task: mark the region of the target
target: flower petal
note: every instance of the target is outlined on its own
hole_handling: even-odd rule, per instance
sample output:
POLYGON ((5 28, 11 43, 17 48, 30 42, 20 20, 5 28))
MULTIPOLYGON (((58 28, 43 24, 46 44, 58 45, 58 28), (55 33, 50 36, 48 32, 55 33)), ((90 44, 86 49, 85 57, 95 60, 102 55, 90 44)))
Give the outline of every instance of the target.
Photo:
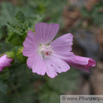
POLYGON ((5 62, 10 63, 14 60, 12 58, 8 58, 6 54, 0 57, 0 62, 5 62))
POLYGON ((59 28, 59 25, 57 24, 50 23, 49 25, 46 23, 39 23, 35 25, 35 29, 36 35, 38 39, 41 44, 47 44, 51 42, 57 33, 59 28))
POLYGON ((32 72, 36 73, 40 75, 44 75, 46 70, 46 65, 42 57, 43 56, 38 55, 40 54, 37 54, 29 56, 29 58, 27 60, 27 64, 29 68, 32 68, 32 72))
POLYGON ((75 55, 71 52, 69 52, 73 49, 71 47, 73 43, 72 44, 73 38, 73 37, 71 33, 67 34, 66 34, 58 38, 51 43, 51 46, 53 50, 55 56, 56 56, 65 60, 66 58, 67 60, 73 58, 74 56, 75 55))
POLYGON ((0 66, 0 71, 3 71, 4 69, 5 68, 0 66))
POLYGON ((35 33, 29 30, 27 34, 27 36, 24 42, 23 43, 24 46, 23 53, 24 56, 29 56, 33 54, 35 52, 37 52, 37 48, 39 44, 38 44, 36 36, 37 35, 33 34, 35 33))
POLYGON ((35 62, 34 59, 35 61, 35 57, 33 53, 32 55, 28 57, 27 61, 27 65, 30 69, 32 66, 35 62))
POLYGON ((46 72, 49 77, 54 78, 55 76, 57 76, 57 73, 65 72, 68 71, 70 69, 69 65, 61 59, 60 59, 52 55, 53 56, 47 57, 47 58, 44 58, 46 66, 47 65, 47 69, 46 69, 46 72), (58 72, 56 73, 56 72, 58 72))
POLYGON ((47 75, 51 78, 55 78, 53 77, 57 76, 57 74, 53 67, 52 67, 50 63, 48 63, 47 66, 46 71, 47 75))
POLYGON ((77 56, 75 54, 75 58, 71 59, 69 59, 66 61, 69 65, 81 70, 82 70, 88 73, 90 72, 89 69, 90 67, 94 67, 96 64, 96 63, 93 59, 85 57, 77 56))
POLYGON ((6 54, 0 57, 0 70, 1 72, 4 68, 5 67, 11 66, 11 64, 10 63, 14 60, 12 58, 8 58, 6 54))

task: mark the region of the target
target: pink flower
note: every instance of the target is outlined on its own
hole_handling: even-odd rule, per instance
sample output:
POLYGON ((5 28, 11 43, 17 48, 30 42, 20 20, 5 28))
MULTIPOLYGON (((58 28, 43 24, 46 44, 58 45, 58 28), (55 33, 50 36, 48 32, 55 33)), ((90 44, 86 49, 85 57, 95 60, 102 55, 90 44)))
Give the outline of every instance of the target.
POLYGON ((0 59, 0 71, 3 71, 4 69, 4 67, 7 67, 12 65, 10 63, 14 60, 12 59, 7 57, 6 53, 5 55, 1 56, 0 59))
POLYGON ((27 62, 28 67, 31 68, 32 68, 32 72, 42 75, 45 75, 46 72, 49 77, 53 78, 58 75, 56 74, 59 73, 69 71, 70 67, 64 60, 72 59, 74 56, 75 55, 71 52, 69 52, 73 49, 71 48, 72 44, 73 36, 69 33, 62 36, 53 41, 52 41, 57 33, 59 28, 59 26, 58 24, 54 24, 52 23, 48 25, 49 24, 43 23, 39 23, 35 25, 35 33, 29 30, 27 34, 27 36, 23 44, 24 45, 23 54, 23 55, 28 57, 27 62))
POLYGON ((69 65, 84 71, 88 73, 90 72, 89 69, 90 67, 94 67, 96 64, 96 63, 93 59, 85 57, 77 56, 75 54, 75 58, 67 60, 66 61, 69 65))

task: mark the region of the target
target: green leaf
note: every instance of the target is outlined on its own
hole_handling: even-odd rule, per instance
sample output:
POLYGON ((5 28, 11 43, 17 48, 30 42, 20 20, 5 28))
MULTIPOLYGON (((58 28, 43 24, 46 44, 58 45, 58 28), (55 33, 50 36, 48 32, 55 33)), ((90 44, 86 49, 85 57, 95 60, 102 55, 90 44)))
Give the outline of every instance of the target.
POLYGON ((78 76, 78 71, 77 71, 72 68, 73 69, 71 69, 68 71, 64 73, 59 74, 58 76, 53 79, 49 79, 48 77, 48 84, 53 90, 59 92, 57 93, 62 93, 62 94, 68 91, 71 91, 76 89, 78 88, 74 85, 77 85, 77 81, 75 80, 78 76))
POLYGON ((12 96, 14 97, 12 98, 10 103, 38 103, 36 102, 37 96, 33 94, 35 94, 34 88, 31 86, 30 86, 29 82, 28 84, 22 86, 22 87, 19 93, 18 92, 19 95, 18 96, 16 95, 12 96))
POLYGON ((17 34, 22 35, 24 35, 18 30, 17 30, 10 25, 10 23, 5 24, 8 26, 8 29, 11 29, 9 30, 17 34))
POLYGON ((0 54, 2 54, 6 52, 6 51, 10 51, 13 47, 13 45, 11 44, 7 45, 9 44, 4 41, 1 42, 0 54), (5 48, 4 49, 4 47, 5 47, 5 48))
POLYGON ((16 33, 9 32, 9 36, 6 40, 7 42, 17 46, 21 46, 22 45, 24 40, 22 38, 22 36, 21 36, 16 33))
POLYGON ((1 48, 1 42, 0 44, 0 50, 1 48))
POLYGON ((43 103, 61 103, 59 102, 60 96, 60 95, 53 91, 46 91, 42 92, 39 96, 40 101, 43 103))
POLYGON ((8 88, 7 84, 6 84, 2 81, 0 81, 0 90, 4 95, 6 93, 8 88))
POLYGON ((27 57, 23 56, 22 52, 23 54, 23 47, 20 47, 16 53, 16 56, 19 61, 23 63, 26 63, 27 57))
POLYGON ((25 21, 25 16, 23 12, 21 11, 23 10, 19 10, 16 14, 15 16, 17 20, 18 20, 22 23, 26 22, 25 21))
POLYGON ((9 68, 10 72, 10 76, 9 79, 11 83, 16 83, 18 87, 19 86, 20 86, 30 81, 31 78, 32 80, 32 74, 30 70, 27 66, 26 64, 16 63, 10 67, 9 68))
POLYGON ((77 89, 76 84, 77 86, 77 82, 76 80, 78 76, 78 71, 72 68, 70 70, 64 73, 59 74, 58 76, 53 79, 52 79, 48 77, 46 78, 47 80, 46 82, 41 85, 40 84, 39 90, 40 88, 39 99, 40 99, 42 103, 59 103, 60 97, 59 99, 60 94, 64 94, 68 91, 76 90, 77 89))
POLYGON ((15 13, 17 8, 14 7, 11 3, 7 2, 3 2, 2 4, 1 2, 1 11, 0 15, 1 13, 0 18, 0 25, 4 25, 8 22, 16 23, 16 19, 13 17, 15 17, 15 13))
POLYGON ((8 57, 14 59, 15 57, 14 52, 6 52, 7 56, 8 57))
POLYGON ((10 22, 15 24, 17 21, 14 17, 15 17, 15 13, 17 9, 17 7, 14 7, 11 3, 7 2, 3 2, 1 3, 0 4, 0 39, 4 37, 6 37, 6 35, 4 35, 6 32, 6 28, 3 27, 5 27, 7 22, 10 22))
POLYGON ((7 67, 2 71, 0 73, 0 80, 8 81, 9 75, 9 69, 7 67))

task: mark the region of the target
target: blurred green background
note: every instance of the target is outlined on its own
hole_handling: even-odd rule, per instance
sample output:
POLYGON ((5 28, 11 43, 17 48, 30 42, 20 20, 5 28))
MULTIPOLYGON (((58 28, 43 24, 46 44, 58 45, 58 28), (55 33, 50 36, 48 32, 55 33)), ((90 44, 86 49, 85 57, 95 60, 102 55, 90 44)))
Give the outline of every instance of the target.
MULTIPOLYGON (((83 72, 78 70, 78 69, 71 67, 71 68, 68 72, 59 74, 56 78, 52 79, 46 76, 42 76, 35 74, 34 75, 31 71, 26 65, 19 62, 9 68, 5 68, 5 70, 1 72, 0 73, 0 103, 60 103, 60 95, 68 94, 92 94, 94 95, 103 94, 103 85, 102 81, 103 77, 102 75, 103 67, 103 1, 101 0, 0 0, 0 53, 6 52, 8 50, 12 50, 12 48, 17 48, 17 46, 11 45, 15 43, 14 42, 11 37, 13 37, 9 35, 12 35, 7 26, 13 31, 18 32, 12 28, 16 23, 18 26, 18 22, 15 17, 18 11, 18 10, 22 10, 24 13, 26 22, 29 26, 29 22, 30 20, 31 29, 34 29, 35 24, 39 22, 56 23, 60 24, 60 28, 58 33, 56 37, 60 36, 66 33, 70 32, 73 34, 74 38, 73 44, 74 43, 72 51, 77 55, 83 56, 90 57, 96 60, 97 64, 96 68, 91 68, 91 73, 89 74, 83 72), (9 25, 11 22, 13 26, 9 25)), ((19 38, 14 40, 19 40, 21 46, 20 38, 17 36, 15 37, 19 38)))

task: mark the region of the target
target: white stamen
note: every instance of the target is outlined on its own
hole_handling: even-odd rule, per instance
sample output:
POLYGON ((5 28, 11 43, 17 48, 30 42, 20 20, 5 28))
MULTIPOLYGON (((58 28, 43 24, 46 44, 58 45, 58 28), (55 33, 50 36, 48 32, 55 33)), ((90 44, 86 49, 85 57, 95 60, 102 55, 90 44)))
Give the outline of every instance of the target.
POLYGON ((42 57, 46 56, 50 56, 53 52, 52 51, 52 49, 50 45, 41 45, 39 49, 39 53, 40 53, 44 56, 42 57))

